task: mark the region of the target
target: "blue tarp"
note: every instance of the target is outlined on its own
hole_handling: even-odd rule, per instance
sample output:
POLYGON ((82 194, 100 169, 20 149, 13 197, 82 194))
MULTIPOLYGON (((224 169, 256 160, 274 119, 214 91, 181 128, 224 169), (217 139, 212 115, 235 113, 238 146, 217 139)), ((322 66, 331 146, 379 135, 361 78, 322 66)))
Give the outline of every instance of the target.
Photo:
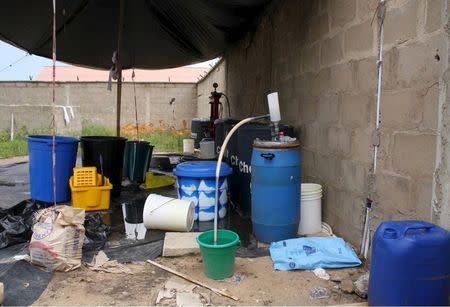
POLYGON ((307 237, 287 240, 271 243, 270 248, 270 253, 275 269, 284 271, 288 270, 303 269, 328 268, 340 268, 360 266, 361 262, 353 250, 346 243, 342 238, 334 237, 307 237))

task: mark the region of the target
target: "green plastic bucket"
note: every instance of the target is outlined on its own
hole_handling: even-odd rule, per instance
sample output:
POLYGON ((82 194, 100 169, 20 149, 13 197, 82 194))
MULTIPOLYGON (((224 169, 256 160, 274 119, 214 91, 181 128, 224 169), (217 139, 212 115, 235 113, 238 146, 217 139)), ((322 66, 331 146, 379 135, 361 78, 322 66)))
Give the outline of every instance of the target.
POLYGON ((219 229, 217 235, 217 244, 214 246, 214 230, 211 230, 204 232, 197 237, 197 241, 200 247, 205 275, 209 278, 217 280, 224 279, 232 276, 234 272, 235 262, 235 254, 240 244, 239 236, 234 231, 219 229))
POLYGON ((124 160, 123 172, 130 180, 131 181, 137 183, 141 183, 145 182, 146 171, 148 171, 153 149, 155 147, 148 142, 144 141, 127 141, 125 149, 124 160))

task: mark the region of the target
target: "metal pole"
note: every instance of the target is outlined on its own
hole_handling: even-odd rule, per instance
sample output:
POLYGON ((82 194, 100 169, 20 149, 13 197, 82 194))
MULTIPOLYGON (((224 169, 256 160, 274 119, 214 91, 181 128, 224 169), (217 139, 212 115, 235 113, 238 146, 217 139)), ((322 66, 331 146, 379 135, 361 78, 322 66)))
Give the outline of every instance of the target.
POLYGON ((13 141, 14 139, 14 113, 11 113, 11 122, 10 137, 10 141, 13 141))
POLYGON ((118 32, 117 55, 117 69, 118 73, 117 90, 117 103, 116 110, 117 114, 116 123, 116 135, 120 137, 121 111, 121 106, 122 84, 122 73, 121 52, 122 36, 123 32, 124 14, 124 0, 119 0, 119 19, 118 32))

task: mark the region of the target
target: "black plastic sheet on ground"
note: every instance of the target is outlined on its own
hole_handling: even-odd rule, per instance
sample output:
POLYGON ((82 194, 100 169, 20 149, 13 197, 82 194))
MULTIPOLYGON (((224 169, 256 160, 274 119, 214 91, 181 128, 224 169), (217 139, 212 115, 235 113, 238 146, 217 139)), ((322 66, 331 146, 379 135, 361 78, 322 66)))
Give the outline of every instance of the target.
POLYGON ((25 200, 8 209, 0 209, 0 249, 9 246, 20 243, 27 242, 30 240, 32 233, 33 219, 33 215, 37 210, 45 208, 49 206, 49 204, 39 202, 31 200, 25 200))

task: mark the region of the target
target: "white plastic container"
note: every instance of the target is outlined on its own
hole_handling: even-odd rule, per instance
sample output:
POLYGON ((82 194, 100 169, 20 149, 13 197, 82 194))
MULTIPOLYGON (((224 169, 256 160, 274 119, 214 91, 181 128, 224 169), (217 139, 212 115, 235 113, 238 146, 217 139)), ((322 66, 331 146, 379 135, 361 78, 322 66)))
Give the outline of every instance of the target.
POLYGON ((176 199, 155 194, 150 194, 147 198, 144 206, 143 215, 143 220, 144 224, 147 229, 156 229, 170 231, 188 232, 192 229, 194 221, 194 203, 191 201, 180 199, 176 199))
POLYGON ((205 159, 211 159, 215 158, 215 144, 214 140, 210 139, 204 139, 199 143, 200 145, 200 158, 205 159))
POLYGON ((301 214, 299 226, 298 230, 298 234, 302 235, 306 235, 313 234, 321 232, 322 228, 321 211, 322 187, 321 185, 312 183, 305 183, 301 185, 301 214))
POLYGON ((183 153, 194 153, 194 139, 183 139, 183 153))

